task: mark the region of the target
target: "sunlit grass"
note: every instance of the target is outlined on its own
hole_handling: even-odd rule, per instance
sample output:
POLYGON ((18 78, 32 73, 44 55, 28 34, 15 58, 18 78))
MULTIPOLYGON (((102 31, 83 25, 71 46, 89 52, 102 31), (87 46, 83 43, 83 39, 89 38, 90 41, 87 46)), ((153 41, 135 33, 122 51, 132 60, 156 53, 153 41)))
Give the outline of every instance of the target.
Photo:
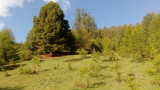
MULTIPOLYGON (((15 89, 36 90, 80 90, 84 88, 77 87, 75 84, 75 80, 76 80, 78 76, 78 72, 79 68, 83 65, 83 61, 82 58, 81 60, 79 55, 69 55, 67 56, 57 57, 50 59, 40 59, 42 60, 36 74, 20 74, 20 73, 17 68, 16 68, 12 70, 8 70, 9 75, 11 76, 6 77, 2 71, 0 73, 0 89, 15 89), (67 69, 69 62, 73 70, 68 70, 68 67, 67 69), (58 68, 54 68, 54 67, 58 65, 58 68)), ((142 63, 131 62, 132 58, 121 58, 118 62, 120 66, 119 70, 117 71, 121 73, 121 77, 122 81, 120 82, 119 83, 116 79, 117 75, 115 70, 112 70, 112 66, 113 68, 117 62, 111 61, 106 61, 102 62, 103 60, 99 63, 102 67, 102 71, 100 73, 100 77, 98 78, 91 78, 91 82, 95 85, 93 87, 88 89, 99 90, 123 90, 130 89, 127 85, 126 79, 130 76, 127 74, 133 74, 134 80, 138 88, 138 90, 156 90, 160 89, 157 85, 154 84, 154 76, 150 76, 150 75, 146 73, 146 69, 150 68, 150 63, 149 61, 142 63)), ((25 62, 17 63, 18 64, 25 64, 23 65, 28 66, 30 65, 30 61, 23 61, 25 62)), ((91 58, 87 58, 88 61, 92 60, 91 58)), ((101 59, 108 59, 106 58, 105 58, 101 56, 101 59)))

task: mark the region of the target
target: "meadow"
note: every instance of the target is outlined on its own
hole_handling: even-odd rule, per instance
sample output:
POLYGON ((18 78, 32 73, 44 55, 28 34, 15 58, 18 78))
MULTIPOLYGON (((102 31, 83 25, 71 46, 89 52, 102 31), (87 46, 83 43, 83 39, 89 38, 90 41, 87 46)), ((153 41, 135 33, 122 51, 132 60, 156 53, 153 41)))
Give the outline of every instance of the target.
MULTIPOLYGON (((18 67, 12 68, 11 70, 7 70, 8 75, 10 76, 5 76, 5 72, 1 71, 0 74, 0 79, 1 77, 0 84, 0 90, 81 90, 85 89, 90 90, 134 90, 132 89, 139 90, 159 90, 160 88, 158 85, 154 84, 154 81, 155 77, 151 75, 148 74, 147 71, 150 67, 151 62, 147 61, 148 62, 142 62, 136 63, 138 62, 132 62, 132 58, 127 58, 119 57, 119 61, 111 61, 110 62, 109 57, 105 57, 102 55, 99 56, 99 62, 98 62, 102 68, 102 69, 99 73, 99 77, 90 77, 89 81, 91 85, 92 86, 87 88, 83 87, 80 87, 76 85, 78 83, 79 79, 79 72, 81 68, 82 67, 86 64, 87 66, 93 59, 93 55, 88 55, 88 58, 82 60, 80 55, 69 55, 65 56, 48 58, 47 59, 41 58, 40 67, 37 68, 37 73, 33 74, 21 74, 19 70, 19 66, 20 64, 25 66, 23 67, 32 67, 30 61, 25 61, 18 63, 14 64, 18 66, 18 67), (117 62, 118 63, 118 67, 116 70, 117 62), (128 79, 132 76, 132 80, 128 79), (118 72, 119 74, 116 73, 118 72)), ((82 81, 83 85, 85 85, 86 81, 84 81, 86 80, 82 81)), ((12 67, 11 63, 10 65, 6 65, 12 67)))

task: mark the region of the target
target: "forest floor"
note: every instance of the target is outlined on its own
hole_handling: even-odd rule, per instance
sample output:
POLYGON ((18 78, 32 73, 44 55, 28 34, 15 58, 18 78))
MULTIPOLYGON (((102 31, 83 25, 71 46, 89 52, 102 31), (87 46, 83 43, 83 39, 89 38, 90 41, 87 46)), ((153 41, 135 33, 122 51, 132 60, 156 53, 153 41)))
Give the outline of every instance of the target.
MULTIPOLYGON (((41 66, 37 68, 37 73, 35 74, 20 74, 19 69, 18 67, 12 68, 11 70, 7 70, 7 71, 10 76, 4 76, 5 72, 1 71, 0 72, 0 90, 82 90, 85 88, 78 87, 74 84, 77 78, 79 73, 78 72, 80 68, 84 63, 82 58, 81 60, 79 55, 66 55, 68 56, 57 57, 46 59, 42 59, 40 65, 41 66), (68 66, 69 62, 73 70, 68 70, 68 66)), ((93 86, 87 89, 90 90, 128 90, 133 88, 129 87, 130 86, 134 86, 138 90, 160 90, 160 88, 158 85, 154 84, 155 77, 148 74, 146 72, 151 66, 149 61, 139 63, 135 62, 131 62, 132 58, 122 58, 122 56, 118 62, 120 66, 118 70, 119 71, 121 80, 119 81, 116 80, 117 76, 117 71, 111 69, 116 65, 116 62, 112 61, 107 61, 107 57, 105 57, 101 56, 102 62, 101 60, 100 64, 102 67, 102 69, 100 73, 98 78, 94 77, 93 76, 90 80, 93 86), (127 81, 130 76, 134 77, 132 82, 127 81)), ((25 62, 16 63, 17 67, 21 64, 26 65, 24 66, 32 67, 30 63, 30 61, 23 61, 25 62)), ((88 61, 92 60, 91 57, 86 59, 88 61)), ((92 55, 87 55, 90 56, 92 55)))

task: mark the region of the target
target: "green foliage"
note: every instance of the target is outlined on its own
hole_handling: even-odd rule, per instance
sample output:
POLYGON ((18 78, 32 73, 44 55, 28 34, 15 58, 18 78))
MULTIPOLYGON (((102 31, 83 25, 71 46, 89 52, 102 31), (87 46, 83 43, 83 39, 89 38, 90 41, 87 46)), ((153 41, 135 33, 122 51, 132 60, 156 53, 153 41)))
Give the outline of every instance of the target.
MULTIPOLYGON (((91 43, 91 41, 93 37, 93 33, 97 28, 94 18, 92 17, 90 13, 83 9, 79 9, 78 7, 74 24, 72 28, 75 32, 76 34, 75 33, 76 37, 76 40, 78 48, 83 48, 87 50, 91 50, 93 49, 92 45, 94 44, 95 46, 95 43, 91 43)), ((97 48, 97 43, 96 46, 97 48)))
POLYGON ((138 90, 138 85, 134 80, 132 77, 128 77, 126 80, 127 86, 132 90, 138 90))
POLYGON ((119 83, 120 82, 122 81, 121 72, 116 72, 116 76, 117 74, 116 79, 119 83))
POLYGON ((118 61, 116 61, 114 66, 111 67, 112 72, 113 71, 117 71, 116 72, 118 71, 118 68, 119 70, 121 66, 118 61))
POLYGON ((118 61, 119 59, 118 54, 113 52, 110 54, 109 61, 118 61))
POLYGON ((140 62, 144 61, 144 59, 141 54, 135 54, 134 53, 132 62, 140 62))
POLYGON ((99 64, 94 62, 90 62, 90 63, 84 60, 83 64, 84 63, 85 64, 81 66, 79 70, 79 73, 82 77, 86 75, 93 77, 95 77, 99 76, 99 74, 102 69, 101 65, 99 65, 99 64))
POLYGON ((60 69, 60 64, 58 63, 54 66, 54 70, 59 69, 60 69))
POLYGON ((20 58, 22 61, 31 60, 33 55, 31 51, 29 50, 21 50, 19 53, 20 58))
POLYGON ((102 41, 103 45, 103 53, 106 55, 110 54, 113 50, 114 49, 113 42, 111 42, 111 40, 109 38, 105 37, 105 39, 104 37, 102 41))
POLYGON ((73 70, 72 64, 71 66, 71 63, 68 63, 67 68, 70 72, 71 71, 73 70))
POLYGON ((31 67, 27 66, 24 66, 21 64, 18 70, 19 70, 20 74, 32 74, 32 70, 31 67))
POLYGON ((36 73, 36 68, 39 67, 40 67, 40 61, 38 57, 36 56, 34 56, 31 61, 31 62, 33 66, 33 73, 36 73))
POLYGON ((18 69, 18 70, 20 73, 21 75, 23 72, 23 65, 21 63, 20 66, 18 69))
POLYGON ((15 64, 16 62, 12 59, 9 60, 10 64, 16 65, 15 64))
POLYGON ((74 45, 74 38, 70 30, 69 31, 69 26, 68 21, 64 19, 64 15, 63 11, 62 11, 57 3, 51 1, 47 4, 41 7, 40 11, 38 16, 34 16, 33 19, 33 27, 31 31, 29 33, 27 38, 26 43, 27 48, 33 52, 33 53, 42 54, 49 54, 49 53, 53 55, 54 54, 60 53, 65 51, 69 51, 74 50, 71 48, 75 48, 74 45))
POLYGON ((4 59, 5 62, 9 62, 10 59, 17 60, 18 54, 17 55, 18 49, 16 47, 16 43, 14 41, 14 36, 12 32, 9 28, 6 28, 1 31, 3 32, 0 32, 0 60, 3 61, 4 59))
POLYGON ((93 83, 91 81, 89 77, 82 77, 84 78, 80 77, 76 77, 75 81, 74 79, 74 83, 77 87, 86 88, 92 88, 93 87, 93 83))
POLYGON ((95 38, 97 39, 92 39, 90 42, 90 47, 91 51, 95 50, 97 52, 102 52, 103 50, 102 40, 101 42, 102 39, 100 38, 95 38))
POLYGON ((160 55, 156 55, 153 61, 152 62, 152 68, 154 69, 155 73, 160 73, 160 55))
POLYGON ((87 57, 88 51, 86 51, 86 50, 82 48, 79 52, 79 54, 81 58, 82 59, 88 58, 87 57))
POLYGON ((95 51, 96 50, 93 50, 92 54, 91 58, 92 56, 92 60, 96 62, 101 61, 100 57, 100 53, 95 51))
POLYGON ((160 74, 156 75, 155 76, 154 81, 155 79, 155 84, 159 85, 160 87, 160 74))

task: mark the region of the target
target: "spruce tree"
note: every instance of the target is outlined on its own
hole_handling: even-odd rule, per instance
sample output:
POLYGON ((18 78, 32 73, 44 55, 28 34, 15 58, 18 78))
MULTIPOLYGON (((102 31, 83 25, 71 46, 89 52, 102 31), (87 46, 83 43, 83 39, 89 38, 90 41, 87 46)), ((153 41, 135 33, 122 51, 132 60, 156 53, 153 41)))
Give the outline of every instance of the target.
POLYGON ((62 11, 57 3, 51 1, 47 4, 41 7, 40 11, 38 16, 34 16, 33 21, 33 27, 29 34, 26 42, 29 49, 35 53, 42 54, 47 54, 51 53, 52 55, 56 53, 60 53, 64 51, 65 51, 73 50, 74 44, 74 38, 72 35, 71 30, 70 32, 68 21, 64 19, 64 15, 63 11, 62 11))

